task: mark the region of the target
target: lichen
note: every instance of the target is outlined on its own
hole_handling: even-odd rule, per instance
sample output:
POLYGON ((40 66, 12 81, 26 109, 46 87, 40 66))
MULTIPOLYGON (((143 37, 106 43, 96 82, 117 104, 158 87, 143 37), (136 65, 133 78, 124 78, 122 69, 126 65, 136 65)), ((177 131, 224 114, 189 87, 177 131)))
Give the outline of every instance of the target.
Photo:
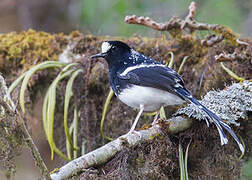
POLYGON ((10 99, 8 94, 7 93, 7 88, 3 77, 1 75, 0 78, 0 104, 1 102, 0 109, 1 107, 0 114, 0 158, 1 162, 0 166, 0 170, 4 172, 6 176, 6 177, 10 177, 15 173, 16 169, 15 161, 14 158, 19 154, 20 154, 23 143, 22 134, 19 126, 17 124, 15 115, 13 113, 13 107, 14 109, 13 103, 10 99))
MULTIPOLYGON (((229 124, 233 124, 237 126, 239 126, 238 120, 241 118, 241 119, 245 119, 247 116, 247 112, 252 111, 252 82, 246 81, 242 82, 244 83, 235 83, 226 89, 221 91, 209 91, 200 102, 205 106, 215 113, 226 122, 229 124)), ((207 115, 204 111, 200 110, 196 105, 190 104, 183 108, 178 110, 175 115, 181 114, 185 114, 190 117, 192 117, 199 120, 206 119, 207 115)))

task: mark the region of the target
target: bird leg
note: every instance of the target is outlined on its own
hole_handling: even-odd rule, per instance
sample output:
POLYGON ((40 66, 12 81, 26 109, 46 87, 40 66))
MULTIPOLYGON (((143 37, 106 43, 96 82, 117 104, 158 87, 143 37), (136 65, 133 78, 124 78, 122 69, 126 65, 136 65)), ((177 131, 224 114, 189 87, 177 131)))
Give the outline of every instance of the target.
POLYGON ((133 133, 139 119, 144 109, 144 105, 140 105, 140 110, 137 115, 137 117, 136 117, 134 122, 129 132, 129 133, 133 133))
POLYGON ((156 124, 158 122, 158 118, 160 113, 160 110, 158 111, 157 112, 152 123, 152 126, 156 124))

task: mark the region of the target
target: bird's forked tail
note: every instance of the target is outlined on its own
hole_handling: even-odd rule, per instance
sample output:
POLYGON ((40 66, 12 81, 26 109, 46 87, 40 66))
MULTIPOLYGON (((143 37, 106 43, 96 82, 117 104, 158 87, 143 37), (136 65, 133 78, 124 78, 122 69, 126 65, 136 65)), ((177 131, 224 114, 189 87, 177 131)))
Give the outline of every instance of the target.
POLYGON ((237 143, 243 155, 245 151, 243 145, 239 139, 230 127, 230 126, 223 122, 221 118, 220 118, 214 113, 208 109, 203 105, 196 99, 193 97, 192 96, 190 92, 183 88, 177 88, 176 91, 179 95, 190 101, 192 103, 196 105, 197 107, 205 112, 213 122, 217 128, 220 136, 221 144, 222 145, 226 144, 228 143, 228 139, 227 139, 226 135, 223 130, 222 127, 227 130, 237 143))

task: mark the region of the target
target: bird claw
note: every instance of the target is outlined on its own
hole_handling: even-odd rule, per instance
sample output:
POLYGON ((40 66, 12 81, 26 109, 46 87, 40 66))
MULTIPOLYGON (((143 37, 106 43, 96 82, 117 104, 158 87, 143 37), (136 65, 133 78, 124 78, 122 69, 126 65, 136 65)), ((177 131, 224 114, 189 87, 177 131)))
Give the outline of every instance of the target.
POLYGON ((130 134, 135 134, 139 136, 141 139, 142 135, 140 132, 133 130, 131 130, 127 133, 130 134))
POLYGON ((159 119, 155 119, 152 123, 151 125, 153 126, 159 123, 159 119))

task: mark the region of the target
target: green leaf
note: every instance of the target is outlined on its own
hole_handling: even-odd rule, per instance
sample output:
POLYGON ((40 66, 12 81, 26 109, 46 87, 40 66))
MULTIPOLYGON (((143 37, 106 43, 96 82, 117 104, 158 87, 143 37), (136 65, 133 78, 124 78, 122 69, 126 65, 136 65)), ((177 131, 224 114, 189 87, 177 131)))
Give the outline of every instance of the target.
MULTIPOLYGON (((41 70, 49 68, 64 67, 66 64, 56 61, 47 61, 45 62, 44 62, 35 66, 29 70, 25 73, 21 88, 20 92, 19 101, 21 108, 23 113, 25 113, 25 109, 24 102, 25 91, 27 88, 28 83, 32 75, 38 71, 41 70)), ((13 88, 12 86, 11 89, 13 88)))

